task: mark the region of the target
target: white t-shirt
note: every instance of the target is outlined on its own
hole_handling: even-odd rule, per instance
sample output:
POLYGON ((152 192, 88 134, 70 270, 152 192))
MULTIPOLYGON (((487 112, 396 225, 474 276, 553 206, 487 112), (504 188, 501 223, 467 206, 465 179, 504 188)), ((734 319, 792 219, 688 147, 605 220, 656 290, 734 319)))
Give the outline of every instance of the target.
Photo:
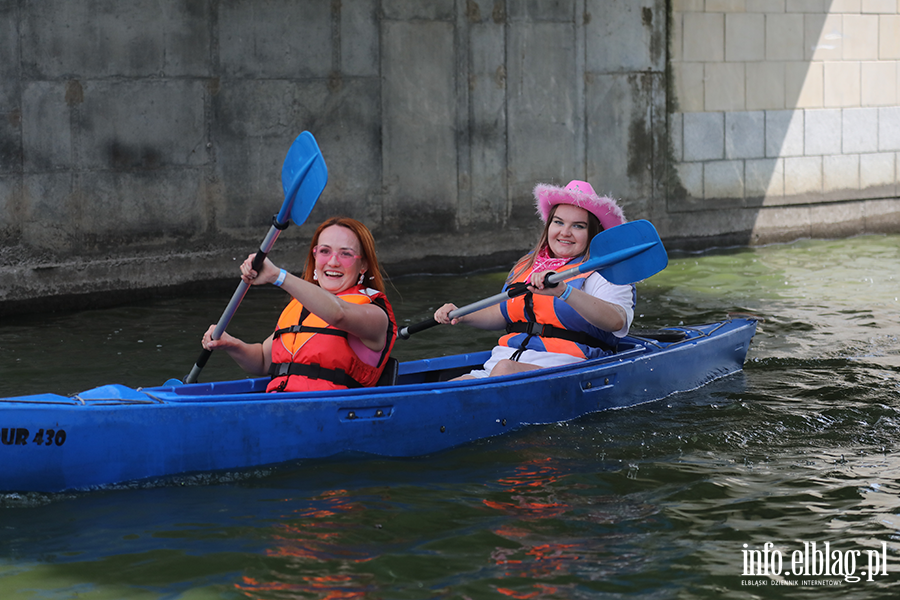
MULTIPOLYGON (((619 338, 623 337, 627 334, 634 317, 633 296, 633 290, 631 285, 619 285, 611 283, 597 273, 593 273, 585 279, 583 291, 592 296, 622 307, 626 314, 626 325, 621 329, 612 333, 619 338)), ((519 357, 518 362, 546 367, 557 366, 583 361, 584 359, 572 355, 526 349, 519 357)), ((510 358, 518 349, 499 345, 493 349, 491 356, 482 369, 474 370, 468 374, 479 378, 488 376, 493 368, 501 360, 510 358)))
POLYGON ((596 272, 586 278, 583 290, 590 295, 597 298, 620 306, 625 310, 626 316, 626 323, 623 328, 613 333, 616 337, 620 338, 626 336, 633 321, 634 315, 634 308, 633 303, 634 297, 634 293, 631 285, 622 285, 612 284, 596 272))

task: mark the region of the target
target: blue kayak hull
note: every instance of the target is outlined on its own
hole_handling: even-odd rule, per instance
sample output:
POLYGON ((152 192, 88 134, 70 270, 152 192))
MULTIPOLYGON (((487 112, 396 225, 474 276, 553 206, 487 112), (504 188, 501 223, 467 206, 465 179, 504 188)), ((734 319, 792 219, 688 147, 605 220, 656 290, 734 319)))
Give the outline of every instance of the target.
POLYGON ((192 473, 248 468, 354 452, 396 457, 422 456, 472 441, 506 433, 524 425, 563 422, 592 412, 635 405, 693 389, 742 369, 757 322, 739 319, 666 331, 686 332, 688 338, 671 343, 629 336, 616 355, 577 364, 488 379, 461 381, 438 381, 484 363, 487 352, 400 363, 398 385, 337 392, 263 394, 266 380, 256 379, 135 389, 111 384, 69 397, 45 394, 0 399, 0 492, 55 492, 192 473))

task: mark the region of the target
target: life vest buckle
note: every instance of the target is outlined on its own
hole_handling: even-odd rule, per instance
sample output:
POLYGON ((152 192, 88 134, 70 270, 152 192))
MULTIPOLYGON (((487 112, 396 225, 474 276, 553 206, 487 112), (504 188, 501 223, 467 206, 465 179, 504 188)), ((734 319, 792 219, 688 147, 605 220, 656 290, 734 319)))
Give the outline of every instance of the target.
MULTIPOLYGON (((531 321, 528 322, 518 322, 520 323, 525 323, 516 328, 517 332, 524 333, 530 336, 547 337, 551 336, 554 329, 552 325, 539 323, 531 321)), ((509 332, 509 327, 507 329, 509 332)))

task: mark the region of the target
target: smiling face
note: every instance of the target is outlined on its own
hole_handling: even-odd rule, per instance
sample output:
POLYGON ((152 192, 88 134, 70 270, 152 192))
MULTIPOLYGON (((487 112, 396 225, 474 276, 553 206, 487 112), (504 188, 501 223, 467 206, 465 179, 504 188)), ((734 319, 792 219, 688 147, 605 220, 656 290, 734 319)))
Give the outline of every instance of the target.
POLYGON ((335 294, 342 292, 356 285, 359 279, 360 274, 366 270, 368 266, 366 261, 362 256, 361 245, 354 232, 347 228, 339 225, 333 225, 321 231, 317 243, 317 248, 330 251, 330 255, 326 258, 316 252, 315 260, 317 280, 321 288, 335 294), (341 254, 349 254, 359 258, 347 259, 341 259, 341 254))
POLYGON ((583 255, 589 242, 589 216, 587 210, 568 204, 560 204, 555 207, 555 211, 550 220, 547 232, 547 242, 551 256, 557 258, 571 258, 583 255))

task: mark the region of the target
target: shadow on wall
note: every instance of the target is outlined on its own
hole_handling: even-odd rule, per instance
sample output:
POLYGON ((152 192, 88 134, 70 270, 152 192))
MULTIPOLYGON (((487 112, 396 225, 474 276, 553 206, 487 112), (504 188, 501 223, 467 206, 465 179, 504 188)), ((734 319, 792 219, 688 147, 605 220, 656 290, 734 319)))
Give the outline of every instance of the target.
POLYGON ((897 87, 900 68, 900 27, 898 14, 862 14, 858 12, 832 12, 849 5, 827 0, 819 12, 731 13, 706 10, 675 12, 672 19, 671 71, 675 81, 670 125, 675 177, 669 184, 668 209, 673 212, 718 211, 714 219, 737 220, 721 230, 747 232, 742 244, 753 244, 755 233, 764 229, 788 240, 816 234, 816 228, 835 236, 874 230, 879 204, 840 202, 897 197, 896 155, 900 148, 900 104, 897 87), (758 210, 779 207, 778 211, 758 210))

